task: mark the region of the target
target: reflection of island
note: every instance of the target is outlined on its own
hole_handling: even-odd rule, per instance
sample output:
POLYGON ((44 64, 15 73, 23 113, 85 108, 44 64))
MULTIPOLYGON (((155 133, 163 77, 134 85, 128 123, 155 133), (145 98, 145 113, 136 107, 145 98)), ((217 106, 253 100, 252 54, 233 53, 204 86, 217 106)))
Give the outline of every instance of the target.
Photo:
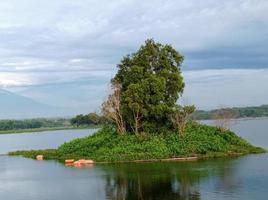
POLYGON ((196 186, 195 183, 203 176, 202 173, 196 173, 194 172, 183 164, 182 166, 177 163, 149 163, 145 164, 133 164, 129 165, 111 166, 112 167, 105 166, 106 170, 110 172, 106 179, 106 190, 107 198, 110 199, 122 200, 125 199, 168 199, 184 199, 195 200, 200 199, 200 195, 196 186))
POLYGON ((199 188, 200 182, 209 177, 222 177, 219 180, 225 181, 222 176, 224 174, 228 177, 230 172, 225 166, 230 164, 230 162, 226 160, 224 161, 214 162, 213 168, 211 168, 210 162, 199 162, 177 163, 157 163, 135 164, 128 164, 104 166, 102 168, 107 172, 106 181, 106 191, 107 199, 121 200, 128 199, 145 199, 143 200, 159 199, 194 200, 201 199, 199 188))
MULTIPOLYGON (((217 176, 218 178, 215 183, 215 189, 218 191, 228 191, 228 193, 234 193, 235 189, 236 190, 243 185, 239 176, 236 176, 237 168, 236 164, 242 165, 242 162, 233 162, 232 165, 219 165, 219 168, 217 176)), ((241 159, 240 157, 239 159, 241 159)))
POLYGON ((106 187, 107 197, 110 199, 122 200, 125 199, 142 199, 146 200, 153 199, 193 199, 200 199, 199 193, 193 189, 189 183, 180 183, 175 180, 161 179, 150 182, 150 181, 138 175, 129 179, 126 174, 115 179, 108 178, 107 183, 107 189, 106 187))

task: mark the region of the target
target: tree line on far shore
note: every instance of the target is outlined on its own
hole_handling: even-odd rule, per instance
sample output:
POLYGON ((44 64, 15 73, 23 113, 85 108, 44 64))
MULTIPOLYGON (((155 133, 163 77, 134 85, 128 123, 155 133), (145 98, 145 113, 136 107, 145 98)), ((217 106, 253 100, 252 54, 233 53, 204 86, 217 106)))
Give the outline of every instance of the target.
POLYGON ((102 125, 110 123, 108 119, 96 113, 90 113, 85 115, 81 114, 76 116, 72 118, 43 118, 23 119, 19 120, 11 119, 0 120, 0 131, 19 130, 31 129, 50 128, 62 128, 81 127, 85 127, 95 125, 102 125))
POLYGON ((70 120, 71 125, 78 127, 81 126, 101 125, 112 123, 107 119, 107 118, 99 114, 95 113, 90 113, 88 114, 84 114, 86 115, 81 114, 74 117, 70 120))
MULTIPOLYGON (((68 127, 73 126, 78 127, 85 126, 110 124, 112 121, 108 119, 101 114, 95 113, 91 113, 87 114, 80 114, 71 118, 42 118, 19 120, 0 120, 0 131, 10 130, 27 129, 43 128, 64 127, 68 127)), ((221 121, 226 121, 226 119, 244 118, 251 117, 268 117, 268 105, 261 105, 263 106, 241 107, 227 108, 223 108, 212 110, 207 111, 201 110, 196 110, 191 116, 192 119, 197 120, 217 120, 221 119, 221 121)))
POLYGON ((33 119, 15 120, 11 120, 13 119, 7 120, 0 120, 0 131, 12 130, 27 129, 47 128, 60 127, 66 127, 70 126, 70 120, 65 118, 53 118, 49 119, 43 118, 35 118, 37 119, 33 119))
POLYGON ((192 118, 196 120, 211 120, 215 119, 215 116, 222 115, 228 115, 228 118, 249 118, 264 117, 268 117, 268 105, 262 105, 260 106, 255 106, 243 107, 223 108, 216 109, 207 111, 203 110, 198 110, 193 113, 192 118))

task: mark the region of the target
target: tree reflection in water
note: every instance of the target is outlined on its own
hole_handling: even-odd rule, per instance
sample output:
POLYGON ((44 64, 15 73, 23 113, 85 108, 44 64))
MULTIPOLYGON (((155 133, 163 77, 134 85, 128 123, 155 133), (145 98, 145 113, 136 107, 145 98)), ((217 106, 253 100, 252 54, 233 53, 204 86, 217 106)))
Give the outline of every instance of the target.
POLYGON ((195 200, 200 199, 200 195, 196 184, 203 175, 202 171, 197 173, 192 171, 187 167, 182 169, 178 164, 172 163, 151 163, 149 164, 127 164, 116 166, 110 167, 106 167, 106 169, 110 170, 106 178, 106 190, 107 198, 116 200, 133 199, 149 200, 152 199, 184 199, 195 200))
POLYGON ((214 176, 219 177, 218 181, 224 181, 222 174, 233 174, 228 166, 231 163, 227 160, 223 160, 219 162, 206 162, 161 163, 132 163, 116 165, 110 165, 102 166, 101 168, 106 171, 106 187, 105 187, 107 199, 118 200, 130 200, 134 199, 147 200, 159 199, 182 200, 196 200, 201 199, 199 188, 200 183, 209 177, 214 176))

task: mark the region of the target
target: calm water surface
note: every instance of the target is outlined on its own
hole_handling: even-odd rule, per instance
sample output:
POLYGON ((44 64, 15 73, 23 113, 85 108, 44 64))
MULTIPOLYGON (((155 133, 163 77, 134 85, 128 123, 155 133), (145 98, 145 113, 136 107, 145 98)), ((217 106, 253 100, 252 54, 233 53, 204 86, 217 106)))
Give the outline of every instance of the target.
POLYGON ((96 131, 95 129, 76 129, 74 130, 63 130, 53 131, 35 132, 29 133, 7 134, 0 134, 0 154, 5 154, 11 151, 21 150, 42 149, 55 148, 67 141, 69 141, 73 139, 90 135, 96 131))
MULTIPOLYGON (((79 169, 67 167, 54 161, 43 161, 39 162, 34 160, 17 157, 0 156, 0 199, 17 200, 67 200, 76 199, 80 200, 125 199, 142 199, 146 200, 155 199, 168 199, 195 200, 199 199, 232 200, 241 199, 245 200, 260 199, 266 200, 268 192, 268 154, 258 154, 229 159, 221 159, 205 161, 161 163, 130 164, 110 165, 98 165, 91 167, 79 169)), ((18 135, 10 135, 0 136, 0 148, 3 153, 10 150, 19 149, 25 149, 53 147, 73 138, 91 134, 90 131, 78 134, 79 130, 74 131, 61 133, 31 134, 22 136, 18 135)), ((254 144, 268 149, 268 119, 260 119, 258 120, 245 120, 239 121, 233 125, 232 129, 245 138, 254 144)))

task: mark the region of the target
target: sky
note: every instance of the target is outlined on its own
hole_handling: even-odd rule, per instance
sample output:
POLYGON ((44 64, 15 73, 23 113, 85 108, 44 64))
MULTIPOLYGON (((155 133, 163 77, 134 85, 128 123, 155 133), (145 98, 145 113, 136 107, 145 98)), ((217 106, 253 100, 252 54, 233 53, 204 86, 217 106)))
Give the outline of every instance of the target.
POLYGON ((98 111, 102 102, 109 92, 109 81, 116 72, 116 66, 125 55, 135 52, 146 39, 151 38, 164 44, 168 43, 185 56, 185 61, 182 66, 182 70, 186 84, 185 92, 181 101, 185 104, 194 104, 201 109, 209 109, 230 106, 242 106, 268 104, 268 36, 268 0, 227 0, 223 1, 207 0, 145 0, 119 0, 115 1, 107 0, 96 1, 90 0, 12 0, 6 1, 2 0, 0 4, 0 88, 25 96, 49 105, 71 108, 73 114, 98 111))

